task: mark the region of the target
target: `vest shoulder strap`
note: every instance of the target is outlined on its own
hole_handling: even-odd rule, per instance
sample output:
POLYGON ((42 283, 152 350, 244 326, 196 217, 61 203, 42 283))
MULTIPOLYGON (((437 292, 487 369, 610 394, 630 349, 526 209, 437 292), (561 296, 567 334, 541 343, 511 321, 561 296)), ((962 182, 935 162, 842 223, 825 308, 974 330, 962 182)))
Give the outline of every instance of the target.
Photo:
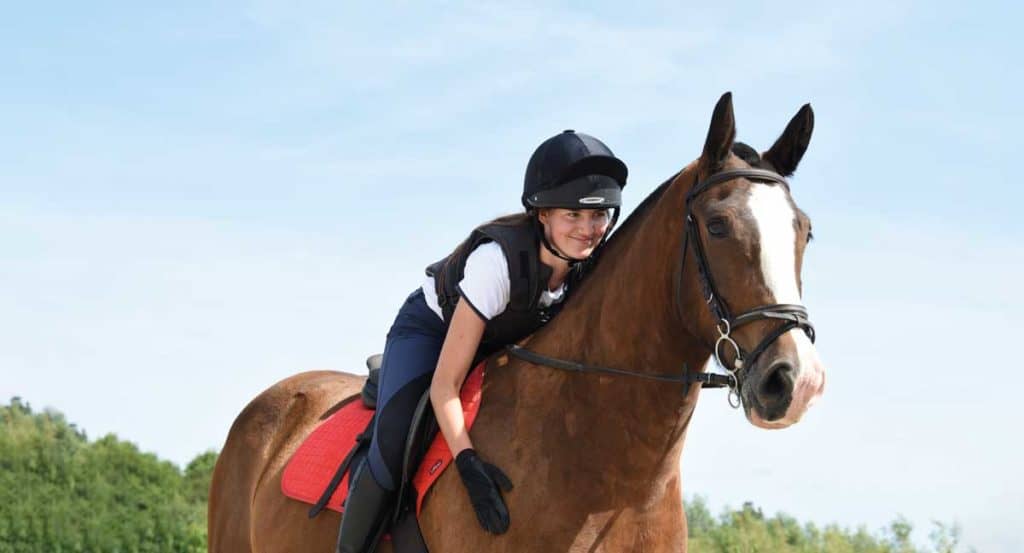
POLYGON ((507 261, 510 281, 510 309, 517 311, 527 311, 533 308, 540 295, 542 283, 546 283, 550 275, 550 268, 540 262, 538 253, 539 247, 532 224, 517 225, 489 224, 478 227, 477 232, 498 244, 502 249, 507 261))

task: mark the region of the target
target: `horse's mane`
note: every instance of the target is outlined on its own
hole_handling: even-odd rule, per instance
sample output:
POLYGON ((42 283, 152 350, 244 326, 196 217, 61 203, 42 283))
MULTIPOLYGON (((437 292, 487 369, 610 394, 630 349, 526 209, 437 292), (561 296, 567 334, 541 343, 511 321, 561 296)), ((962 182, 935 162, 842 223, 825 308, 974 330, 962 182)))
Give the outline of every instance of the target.
POLYGON ((636 225, 636 221, 643 219, 644 215, 655 205, 680 172, 677 172, 662 183, 643 200, 630 214, 614 233, 609 238, 604 247, 607 248, 619 240, 622 235, 626 234, 629 229, 636 225))

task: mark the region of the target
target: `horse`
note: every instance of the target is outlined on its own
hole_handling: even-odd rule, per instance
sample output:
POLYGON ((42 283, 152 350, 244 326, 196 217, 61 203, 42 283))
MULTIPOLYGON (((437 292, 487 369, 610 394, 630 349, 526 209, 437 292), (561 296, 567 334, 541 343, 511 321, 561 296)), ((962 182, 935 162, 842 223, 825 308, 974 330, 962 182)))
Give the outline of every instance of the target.
MULTIPOLYGON (((731 395, 752 425, 768 429, 783 428, 798 422, 824 389, 825 377, 801 303, 801 264, 812 231, 809 217, 797 207, 782 177, 793 174, 808 145, 813 128, 813 110, 804 104, 769 150, 759 153, 736 140, 731 92, 716 103, 702 154, 650 194, 611 237, 592 270, 558 316, 518 345, 541 357, 531 362, 503 350, 487 359, 482 405, 470 434, 480 455, 503 469, 516 486, 504 496, 512 519, 508 533, 493 536, 480 528, 456 470, 444 472, 427 495, 419 521, 429 551, 457 552, 586 551, 686 551, 687 529, 680 476, 682 449, 701 386, 663 377, 667 373, 706 375, 712 357, 727 369, 731 395), (570 360, 582 367, 609 367, 604 371, 568 371, 557 368, 556 360, 570 360)), ((233 423, 213 472, 208 511, 208 547, 211 552, 333 551, 341 515, 330 510, 309 521, 308 506, 285 497, 280 490, 282 472, 289 457, 315 426, 360 391, 365 377, 331 371, 301 372, 277 383, 250 402, 233 423)), ((383 541, 377 550, 389 553, 392 545, 383 541)))

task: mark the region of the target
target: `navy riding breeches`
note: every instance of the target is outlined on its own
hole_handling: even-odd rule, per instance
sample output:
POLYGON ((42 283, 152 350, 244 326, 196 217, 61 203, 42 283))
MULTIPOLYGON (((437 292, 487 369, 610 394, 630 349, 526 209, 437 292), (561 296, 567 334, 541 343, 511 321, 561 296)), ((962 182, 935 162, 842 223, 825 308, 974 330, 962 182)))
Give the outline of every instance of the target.
POLYGON ((366 460, 376 481, 385 489, 394 490, 400 485, 404 448, 412 417, 419 400, 430 385, 447 331, 447 326, 441 318, 427 306, 422 289, 417 289, 405 300, 387 336, 380 373, 376 412, 376 424, 366 460))

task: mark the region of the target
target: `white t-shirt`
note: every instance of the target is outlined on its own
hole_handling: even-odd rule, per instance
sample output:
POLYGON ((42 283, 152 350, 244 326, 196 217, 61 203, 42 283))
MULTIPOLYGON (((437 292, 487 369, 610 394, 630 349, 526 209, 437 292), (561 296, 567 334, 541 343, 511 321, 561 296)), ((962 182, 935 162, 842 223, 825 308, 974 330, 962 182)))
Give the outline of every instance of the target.
MULTIPOLYGON (((499 244, 495 242, 486 242, 473 250, 467 258, 464 270, 464 278, 457 284, 464 301, 468 301, 471 306, 483 319, 488 321, 505 311, 510 301, 510 293, 511 283, 506 258, 499 244)), ((442 310, 439 306, 433 277, 427 277, 422 287, 427 305, 443 320, 442 310)), ((545 289, 542 293, 539 301, 540 305, 546 307, 562 301, 565 295, 565 283, 553 291, 545 289)))

